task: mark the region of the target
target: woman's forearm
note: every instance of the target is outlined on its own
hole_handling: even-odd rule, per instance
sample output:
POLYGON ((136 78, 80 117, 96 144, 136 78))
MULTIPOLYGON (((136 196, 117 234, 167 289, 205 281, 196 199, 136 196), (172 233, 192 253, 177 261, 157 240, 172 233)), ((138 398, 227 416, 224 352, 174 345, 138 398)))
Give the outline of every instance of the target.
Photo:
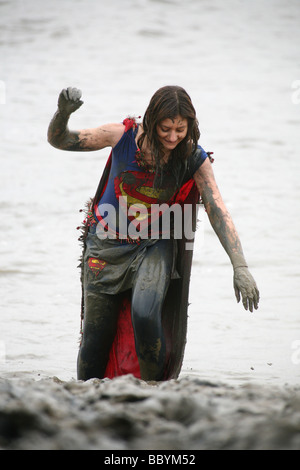
POLYGON ((67 131, 67 126, 69 117, 63 116, 62 115, 58 109, 54 115, 49 125, 48 130, 48 142, 52 145, 57 148, 60 148, 63 141, 66 137, 67 131))
POLYGON ((195 174, 194 178, 203 201, 211 224, 221 243, 229 257, 234 269, 234 288, 237 301, 239 302, 242 295, 244 307, 252 312, 253 308, 258 309, 259 293, 255 281, 248 269, 246 261, 243 252, 240 240, 232 219, 224 203, 214 177, 210 162, 207 159, 200 167, 195 174))
POLYGON ((243 266, 247 266, 240 240, 232 219, 220 195, 217 197, 207 188, 204 195, 202 196, 205 207, 211 224, 221 243, 229 257, 234 268, 243 266))
POLYGON ((48 140, 51 145, 62 150, 70 150, 77 151, 83 150, 79 136, 79 132, 68 130, 68 122, 71 114, 79 108, 84 102, 80 100, 81 96, 81 91, 75 88, 70 88, 70 87, 61 91, 58 100, 58 108, 51 121, 48 128, 48 140))
POLYGON ((232 219, 225 205, 215 180, 211 165, 208 158, 201 166, 195 174, 194 178, 201 196, 211 224, 221 243, 229 257, 234 268, 247 265, 243 252, 240 240, 232 219))
POLYGON ((58 109, 54 115, 49 125, 48 130, 48 142, 53 146, 60 149, 65 150, 81 150, 80 144, 79 133, 74 131, 70 132, 68 127, 68 123, 70 115, 63 113, 58 109))

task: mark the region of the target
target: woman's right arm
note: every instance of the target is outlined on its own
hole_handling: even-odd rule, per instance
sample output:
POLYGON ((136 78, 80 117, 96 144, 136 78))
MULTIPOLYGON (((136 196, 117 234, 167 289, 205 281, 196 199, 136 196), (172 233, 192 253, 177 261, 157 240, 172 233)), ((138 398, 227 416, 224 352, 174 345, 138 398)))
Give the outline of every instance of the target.
POLYGON ((86 129, 78 131, 71 131, 68 127, 68 122, 71 114, 81 107, 83 103, 81 100, 81 91, 75 88, 70 87, 61 91, 58 100, 58 108, 49 125, 48 132, 48 142, 56 148, 64 150, 75 151, 88 151, 99 150, 109 146, 114 147, 123 135, 124 131, 124 125, 117 123, 108 124, 91 129, 86 129))

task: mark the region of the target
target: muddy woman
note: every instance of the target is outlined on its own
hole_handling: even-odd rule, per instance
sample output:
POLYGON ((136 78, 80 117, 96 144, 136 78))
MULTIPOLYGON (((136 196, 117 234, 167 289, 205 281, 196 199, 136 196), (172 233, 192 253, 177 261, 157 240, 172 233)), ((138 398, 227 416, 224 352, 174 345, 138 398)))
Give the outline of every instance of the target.
POLYGON ((181 368, 186 340, 188 296, 193 249, 185 230, 179 230, 178 224, 194 224, 197 208, 200 198, 204 205, 211 224, 228 256, 233 268, 233 284, 237 302, 241 299, 245 310, 258 309, 259 294, 256 284, 248 268, 237 231, 220 193, 214 177, 210 156, 198 143, 200 135, 195 109, 187 92, 179 86, 164 86, 153 95, 140 123, 134 118, 126 118, 123 122, 104 124, 94 128, 75 131, 68 128, 69 116, 83 104, 80 90, 70 87, 61 91, 58 100, 58 108, 49 126, 48 137, 50 144, 61 150, 86 152, 109 148, 109 157, 95 195, 88 206, 84 230, 81 270, 82 292, 82 335, 77 364, 78 379, 111 377, 129 373, 148 381, 159 381, 177 377, 181 368), (170 224, 163 225, 167 213, 170 224))

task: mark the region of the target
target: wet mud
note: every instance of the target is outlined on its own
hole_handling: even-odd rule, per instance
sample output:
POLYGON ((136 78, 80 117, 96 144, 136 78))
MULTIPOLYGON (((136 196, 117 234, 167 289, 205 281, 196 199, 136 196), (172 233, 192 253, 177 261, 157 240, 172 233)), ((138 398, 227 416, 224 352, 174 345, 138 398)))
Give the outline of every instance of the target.
POLYGON ((300 448, 300 404, 299 387, 291 386, 274 387, 250 384, 234 387, 230 385, 201 381, 198 377, 189 376, 166 382, 147 383, 128 375, 111 380, 63 381, 55 377, 38 380, 22 379, 0 379, 0 450, 160 450, 164 449, 181 450, 292 450, 300 448))

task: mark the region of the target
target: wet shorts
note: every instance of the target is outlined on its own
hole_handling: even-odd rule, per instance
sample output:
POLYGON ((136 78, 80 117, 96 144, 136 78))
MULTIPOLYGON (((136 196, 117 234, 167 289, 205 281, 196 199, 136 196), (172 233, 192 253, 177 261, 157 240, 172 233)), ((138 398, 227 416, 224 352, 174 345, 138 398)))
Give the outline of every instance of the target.
MULTIPOLYGON (((86 247, 84 251, 83 264, 83 281, 85 286, 89 286, 89 289, 95 289, 99 292, 110 294, 114 294, 122 292, 131 288, 134 282, 135 276, 148 248, 155 244, 166 243, 166 240, 152 239, 143 239, 138 242, 133 243, 129 243, 115 239, 100 239, 97 235, 96 230, 96 226, 91 226, 86 239, 86 247)), ((167 242, 172 244, 173 254, 173 264, 171 278, 178 278, 178 274, 175 268, 176 256, 176 241, 170 238, 167 242)))

